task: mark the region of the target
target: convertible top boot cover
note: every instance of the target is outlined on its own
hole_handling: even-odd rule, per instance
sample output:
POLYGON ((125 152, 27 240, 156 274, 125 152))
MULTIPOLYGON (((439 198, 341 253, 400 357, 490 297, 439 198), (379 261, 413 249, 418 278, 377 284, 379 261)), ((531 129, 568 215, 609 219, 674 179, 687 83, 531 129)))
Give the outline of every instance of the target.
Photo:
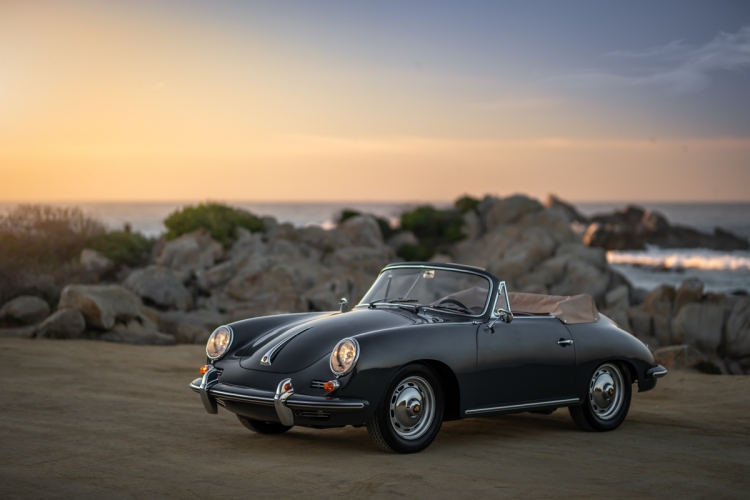
POLYGON ((590 323, 599 321, 599 314, 594 301, 590 295, 586 294, 571 296, 558 296, 524 293, 515 293, 511 292, 508 295, 512 312, 527 313, 538 315, 548 315, 553 316, 568 324, 590 323))

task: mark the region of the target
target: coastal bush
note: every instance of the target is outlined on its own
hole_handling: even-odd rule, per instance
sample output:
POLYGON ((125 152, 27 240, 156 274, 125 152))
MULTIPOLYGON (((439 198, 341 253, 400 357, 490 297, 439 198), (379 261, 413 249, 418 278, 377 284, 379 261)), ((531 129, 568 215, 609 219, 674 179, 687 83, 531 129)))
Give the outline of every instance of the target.
POLYGON ((202 228, 208 229, 212 237, 227 247, 236 239, 236 228, 243 228, 253 232, 264 231, 264 224, 262 220, 250 212, 217 203, 206 203, 195 206, 187 206, 172 213, 165 219, 164 223, 168 231, 165 237, 169 240, 202 228))
POLYGON ((716 365, 710 361, 706 361, 699 364, 696 368, 701 372, 707 374, 721 375, 722 373, 721 369, 716 365))
POLYGON ((468 195, 464 195, 456 200, 453 205, 462 213, 466 213, 472 211, 478 214, 478 207, 480 203, 479 199, 472 197, 468 195))
POLYGON ((98 251, 110 259, 118 265, 125 264, 132 267, 142 264, 146 260, 155 242, 139 233, 135 233, 127 231, 112 231, 96 237, 91 243, 90 248, 98 251))
POLYGON ((340 213, 337 221, 339 224, 353 217, 361 215, 370 215, 376 220, 383 236, 384 240, 387 240, 397 232, 391 227, 390 222, 386 218, 373 215, 374 214, 365 214, 359 211, 351 209, 343 209, 340 213))
POLYGON ((0 262, 5 270, 45 270, 64 264, 79 257, 82 250, 107 233, 103 223, 85 215, 79 208, 66 208, 43 205, 20 205, 0 217, 0 262))
MULTIPOLYGON (((417 206, 414 210, 401 213, 401 228, 412 232, 420 241, 420 246, 424 247, 425 251, 422 255, 430 254, 430 257, 438 252, 447 253, 450 244, 458 242, 465 237, 462 231, 462 227, 464 222, 462 213, 457 208, 443 209, 437 209, 430 205, 417 206)), ((398 254, 404 258, 407 256, 400 253, 398 254)))

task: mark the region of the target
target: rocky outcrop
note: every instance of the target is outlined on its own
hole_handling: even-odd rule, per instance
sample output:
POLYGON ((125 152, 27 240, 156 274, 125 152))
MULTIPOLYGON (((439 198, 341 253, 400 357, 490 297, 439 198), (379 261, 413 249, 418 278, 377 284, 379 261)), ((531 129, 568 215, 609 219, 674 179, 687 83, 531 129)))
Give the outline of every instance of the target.
POLYGON ((561 215, 570 223, 575 223, 588 225, 590 222, 589 218, 581 214, 572 204, 568 203, 553 195, 549 195, 545 203, 545 207, 551 211, 561 215))
POLYGON ((62 308, 55 312, 40 324, 36 332, 36 337, 43 338, 73 339, 80 338, 85 330, 86 326, 85 320, 81 312, 73 308, 62 308))
POLYGON ((0 308, 0 325, 10 327, 34 324, 40 322, 50 314, 50 306, 43 300, 34 296, 20 296, 8 302, 0 308))
POLYGON ((184 280, 189 279, 196 271, 212 267, 218 259, 222 257, 224 250, 221 244, 212 239, 208 229, 202 229, 186 234, 166 243, 161 250, 157 259, 157 264, 171 269, 180 272, 184 280))
POLYGON ((67 308, 72 308, 81 312, 85 319, 88 326, 97 329, 109 330, 113 328, 116 322, 123 322, 128 321, 139 316, 141 312, 141 302, 140 298, 122 286, 116 285, 69 285, 63 289, 58 309, 67 308))
POLYGON ((585 232, 584 241, 587 245, 612 250, 643 250, 648 245, 654 245, 664 248, 703 248, 728 251, 737 250, 748 250, 750 244, 746 238, 742 238, 720 228, 715 228, 713 235, 705 234, 691 228, 670 224, 665 217, 657 212, 646 210, 636 206, 629 206, 611 214, 596 215, 590 219, 592 223, 585 232))
MULTIPOLYGON (((737 358, 745 358, 750 356, 750 297, 745 296, 736 301, 732 308, 726 324, 726 351, 728 355, 737 358)), ((747 363, 747 367, 750 368, 750 364, 746 358, 743 362, 747 363)))
POLYGON ((151 304, 164 309, 173 309, 186 310, 193 307, 193 298, 191 293, 182 283, 178 276, 169 268, 153 265, 137 270, 130 274, 123 284, 127 288, 139 296, 147 304, 151 304))
POLYGON ((356 246, 378 246, 383 244, 383 236, 377 222, 374 217, 367 215, 359 215, 347 219, 338 226, 338 231, 345 236, 356 246))
POLYGON ((115 263, 110 259, 99 252, 89 249, 85 249, 81 252, 80 259, 80 263, 85 270, 91 272, 100 277, 105 275, 110 272, 115 268, 115 263))
POLYGON ((144 315, 137 315, 139 316, 115 324, 112 330, 104 333, 99 336, 100 340, 138 345, 168 345, 175 344, 175 336, 170 334, 159 332, 157 326, 144 315))
POLYGON ((652 353, 656 362, 669 370, 695 368, 708 360, 707 357, 694 347, 689 345, 675 345, 657 349, 652 353))

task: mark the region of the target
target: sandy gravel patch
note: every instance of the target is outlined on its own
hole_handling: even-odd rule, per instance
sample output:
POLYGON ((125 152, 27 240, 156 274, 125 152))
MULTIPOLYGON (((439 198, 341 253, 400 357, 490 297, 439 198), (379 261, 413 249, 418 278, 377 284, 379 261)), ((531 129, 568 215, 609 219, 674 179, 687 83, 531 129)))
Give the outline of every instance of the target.
POLYGON ((296 428, 281 436, 259 436, 243 428, 233 415, 220 408, 219 416, 205 413, 198 397, 186 386, 204 360, 202 346, 141 347, 86 341, 0 339, 4 359, 0 402, 0 498, 406 498, 573 497, 750 498, 750 377, 704 375, 691 372, 675 372, 660 381, 655 391, 635 395, 630 414, 620 430, 596 435, 579 431, 563 409, 549 416, 526 414, 446 423, 432 446, 420 454, 405 456, 380 453, 370 441, 365 429, 316 430, 296 428))

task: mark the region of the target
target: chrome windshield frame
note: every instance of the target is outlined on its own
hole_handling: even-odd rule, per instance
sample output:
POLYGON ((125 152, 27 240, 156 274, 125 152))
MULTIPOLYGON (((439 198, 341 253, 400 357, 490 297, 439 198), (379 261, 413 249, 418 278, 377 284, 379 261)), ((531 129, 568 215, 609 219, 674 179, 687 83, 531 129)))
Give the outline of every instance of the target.
MULTIPOLYGON (((447 309, 439 308, 435 308, 428 305, 420 305, 419 307, 423 309, 431 309, 443 313, 453 314, 467 318, 481 318, 487 313, 493 294, 494 284, 492 280, 487 276, 481 273, 471 271, 467 269, 448 267, 438 265, 434 266, 420 265, 402 265, 388 266, 381 271, 378 278, 384 273, 389 270, 398 269, 430 269, 448 271, 460 273, 469 274, 480 277, 488 281, 489 285, 488 292, 484 307, 481 313, 477 314, 468 314, 457 311, 451 311, 447 309)), ((397 307, 405 304, 380 302, 378 305, 383 305, 397 307)), ((363 306, 369 306, 369 302, 360 302, 354 307, 357 308, 363 306)))

